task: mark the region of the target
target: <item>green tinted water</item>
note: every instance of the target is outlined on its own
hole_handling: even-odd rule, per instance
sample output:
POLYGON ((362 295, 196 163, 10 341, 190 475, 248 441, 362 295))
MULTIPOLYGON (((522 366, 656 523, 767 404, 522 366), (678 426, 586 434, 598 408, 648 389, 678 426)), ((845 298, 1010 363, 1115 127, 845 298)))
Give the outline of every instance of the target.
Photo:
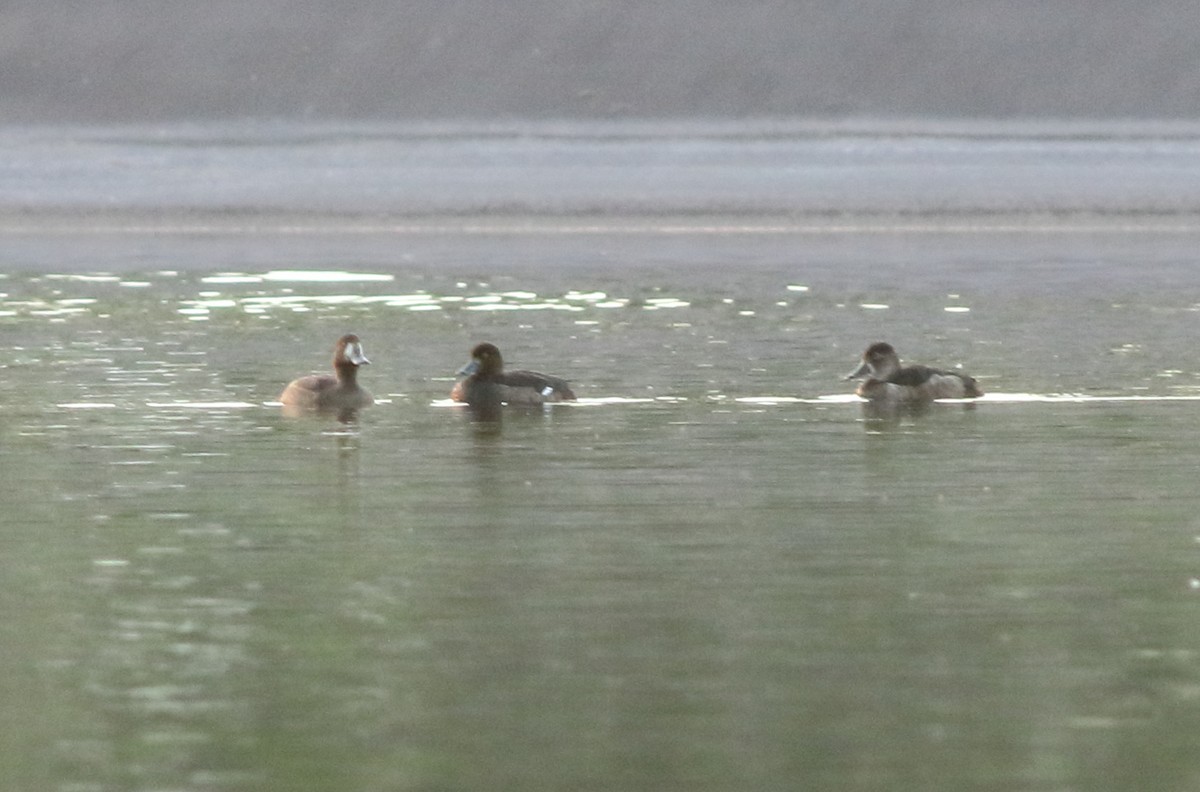
POLYGON ((347 273, 150 271, 102 277, 12 275, 0 282, 0 450, 3 510, 0 771, 7 789, 395 790, 400 789, 1191 789, 1200 779, 1200 421, 1192 343, 1197 291, 1186 275, 1104 281, 1091 263, 1048 266, 1044 294, 1020 270, 1001 286, 952 261, 939 271, 783 261, 751 269, 667 267, 657 259, 580 269, 405 266, 376 262, 347 273), (893 423, 865 422, 840 380, 866 343, 883 337, 910 359, 968 369, 996 399, 968 408, 951 404, 893 423), (570 378, 585 403, 507 417, 496 431, 441 403, 472 342, 494 340, 510 361, 570 378), (325 368, 333 340, 352 330, 374 362, 360 377, 381 402, 354 422, 283 418, 271 401, 290 377, 325 368))

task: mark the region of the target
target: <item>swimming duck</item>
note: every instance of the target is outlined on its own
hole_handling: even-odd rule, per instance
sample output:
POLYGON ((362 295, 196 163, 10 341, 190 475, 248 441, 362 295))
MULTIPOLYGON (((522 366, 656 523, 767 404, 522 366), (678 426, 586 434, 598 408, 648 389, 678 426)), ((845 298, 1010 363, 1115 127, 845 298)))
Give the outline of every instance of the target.
POLYGON ((863 379, 856 391, 858 395, 871 401, 922 403, 945 398, 974 398, 984 395, 975 379, 964 374, 943 371, 921 365, 902 367, 895 349, 889 343, 879 342, 871 345, 863 352, 861 365, 845 379, 863 379))
POLYGON ((354 334, 341 336, 334 348, 333 367, 335 376, 313 374, 296 379, 289 383, 278 399, 285 407, 320 410, 352 410, 372 405, 374 401, 372 395, 357 384, 357 371, 360 365, 370 364, 363 351, 360 339, 354 334))
POLYGON ((466 377, 454 385, 449 398, 455 401, 466 403, 476 409, 494 410, 502 404, 522 406, 533 406, 551 402, 572 401, 577 398, 565 380, 538 372, 525 370, 504 370, 501 352, 494 344, 484 342, 472 348, 470 361, 457 373, 466 377))

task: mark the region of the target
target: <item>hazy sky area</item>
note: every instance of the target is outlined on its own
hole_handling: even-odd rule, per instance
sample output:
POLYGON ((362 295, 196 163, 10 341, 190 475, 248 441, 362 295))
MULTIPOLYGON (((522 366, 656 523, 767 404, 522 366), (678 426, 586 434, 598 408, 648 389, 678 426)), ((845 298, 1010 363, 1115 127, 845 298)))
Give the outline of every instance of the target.
POLYGON ((208 2, 147 0, 15 0, 0 5, 0 119, 4 123, 69 122, 132 122, 242 118, 372 119, 383 120, 511 118, 704 118, 886 116, 908 117, 1193 118, 1200 114, 1200 4, 1193 0, 1053 2, 1042 0, 867 0, 732 2, 725 0, 668 1, 478 0, 212 0, 208 2))

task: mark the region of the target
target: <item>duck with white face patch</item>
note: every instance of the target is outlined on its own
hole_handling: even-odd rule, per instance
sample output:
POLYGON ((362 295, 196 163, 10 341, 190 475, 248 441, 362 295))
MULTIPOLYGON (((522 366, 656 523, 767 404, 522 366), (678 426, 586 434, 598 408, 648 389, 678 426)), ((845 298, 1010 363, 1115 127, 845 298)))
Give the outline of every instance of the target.
POLYGON ((353 333, 340 338, 334 347, 333 376, 313 374, 292 380, 277 399, 286 407, 296 410, 337 411, 356 410, 373 404, 374 400, 370 393, 357 384, 358 367, 371 363, 364 354, 360 339, 353 333))

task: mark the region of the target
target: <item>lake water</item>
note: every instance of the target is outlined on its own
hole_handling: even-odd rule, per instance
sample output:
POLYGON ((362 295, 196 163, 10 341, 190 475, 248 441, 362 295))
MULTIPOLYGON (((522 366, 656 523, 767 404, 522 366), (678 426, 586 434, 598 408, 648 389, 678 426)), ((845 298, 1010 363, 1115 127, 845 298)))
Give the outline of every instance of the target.
POLYGON ((1194 350, 1200 311, 1198 137, 1176 130, 975 132, 765 128, 750 130, 403 130, 11 130, 4 141, 0 220, 7 258, 0 284, 0 509, 3 515, 0 776, 9 790, 927 790, 1187 790, 1200 783, 1200 370, 1194 350), (989 396, 885 422, 866 420, 842 378, 868 343, 884 338, 907 359, 971 372, 989 396), (510 363, 569 378, 582 400, 480 426, 444 400, 471 345, 493 340, 510 363), (326 367, 335 338, 356 331, 372 361, 360 378, 380 402, 351 422, 282 416, 273 401, 289 378, 326 367))

